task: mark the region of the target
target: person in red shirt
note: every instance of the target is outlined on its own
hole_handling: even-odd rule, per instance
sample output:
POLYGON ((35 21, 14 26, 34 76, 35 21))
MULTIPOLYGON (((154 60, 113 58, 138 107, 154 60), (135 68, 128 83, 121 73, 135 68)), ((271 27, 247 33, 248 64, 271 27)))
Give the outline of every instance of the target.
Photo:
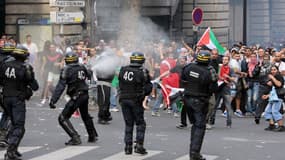
MULTIPOLYGON (((163 60, 162 61, 160 65, 160 75, 164 74, 165 72, 169 72, 172 68, 176 66, 176 62, 174 58, 172 53, 167 52, 166 55, 167 55, 165 59, 163 60)), ((167 101, 166 95, 167 94, 161 94, 161 88, 157 88, 158 96, 156 100, 152 109, 152 116, 159 116, 159 111, 158 113, 161 104, 163 103, 163 97, 165 101, 166 99, 167 101)), ((167 85, 171 85, 167 82, 170 82, 166 79, 170 77, 168 76, 164 77, 161 80, 163 84, 163 86, 167 85)), ((167 103, 169 102, 165 102, 167 103)))

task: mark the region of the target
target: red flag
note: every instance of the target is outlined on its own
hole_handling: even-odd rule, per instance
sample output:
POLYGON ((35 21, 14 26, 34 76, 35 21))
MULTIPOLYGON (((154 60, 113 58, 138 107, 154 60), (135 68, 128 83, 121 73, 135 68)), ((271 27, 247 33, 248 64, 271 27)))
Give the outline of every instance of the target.
POLYGON ((168 71, 174 67, 175 67, 176 63, 177 62, 173 59, 171 58, 167 58, 161 62, 160 67, 160 74, 162 74, 167 71, 168 71))
POLYGON ((178 88, 179 86, 179 82, 180 78, 178 73, 170 73, 169 76, 162 79, 162 83, 160 84, 162 93, 164 98, 164 100, 168 107, 169 107, 171 103, 169 97, 170 92, 171 94, 171 90, 172 86, 174 88, 178 88))

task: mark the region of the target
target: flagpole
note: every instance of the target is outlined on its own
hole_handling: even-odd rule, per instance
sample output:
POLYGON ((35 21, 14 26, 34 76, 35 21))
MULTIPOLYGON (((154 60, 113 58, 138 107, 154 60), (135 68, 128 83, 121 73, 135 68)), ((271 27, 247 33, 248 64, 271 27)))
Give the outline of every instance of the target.
MULTIPOLYGON (((193 44, 197 45, 196 44, 198 39, 198 31, 196 26, 195 25, 194 23, 193 25, 193 29, 192 27, 193 33, 193 44), (194 29, 195 28, 197 29, 194 29)), ((196 5, 196 0, 193 0, 193 11, 195 9, 196 5)))

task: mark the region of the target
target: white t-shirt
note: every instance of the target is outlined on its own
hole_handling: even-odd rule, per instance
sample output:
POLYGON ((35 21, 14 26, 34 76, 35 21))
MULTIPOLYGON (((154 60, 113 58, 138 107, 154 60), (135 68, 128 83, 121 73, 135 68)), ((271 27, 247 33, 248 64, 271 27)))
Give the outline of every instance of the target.
POLYGON ((281 61, 279 62, 275 62, 275 64, 278 68, 279 72, 285 71, 285 62, 281 61))
POLYGON ((33 66, 35 62, 36 61, 38 52, 38 48, 36 44, 34 43, 29 44, 29 45, 26 43, 24 43, 23 46, 27 48, 30 54, 29 59, 29 61, 33 66))

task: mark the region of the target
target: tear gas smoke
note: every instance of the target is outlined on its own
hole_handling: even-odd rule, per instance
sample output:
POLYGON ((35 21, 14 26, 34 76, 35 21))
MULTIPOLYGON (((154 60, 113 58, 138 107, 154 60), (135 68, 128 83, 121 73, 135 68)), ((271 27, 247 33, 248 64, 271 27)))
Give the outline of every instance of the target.
POLYGON ((132 51, 138 51, 138 50, 142 51, 142 48, 148 43, 156 41, 163 39, 163 40, 168 41, 169 39, 168 35, 165 32, 162 28, 156 24, 148 17, 143 17, 140 13, 141 4, 141 0, 129 0, 128 3, 124 3, 123 9, 121 13, 120 14, 120 29, 117 42, 118 42, 119 46, 124 46, 127 41, 132 51))
POLYGON ((112 79, 115 73, 116 69, 128 63, 128 59, 125 59, 128 57, 123 56, 119 56, 111 49, 106 49, 94 62, 92 65, 92 70, 95 75, 99 78, 107 79, 111 78, 112 79))

